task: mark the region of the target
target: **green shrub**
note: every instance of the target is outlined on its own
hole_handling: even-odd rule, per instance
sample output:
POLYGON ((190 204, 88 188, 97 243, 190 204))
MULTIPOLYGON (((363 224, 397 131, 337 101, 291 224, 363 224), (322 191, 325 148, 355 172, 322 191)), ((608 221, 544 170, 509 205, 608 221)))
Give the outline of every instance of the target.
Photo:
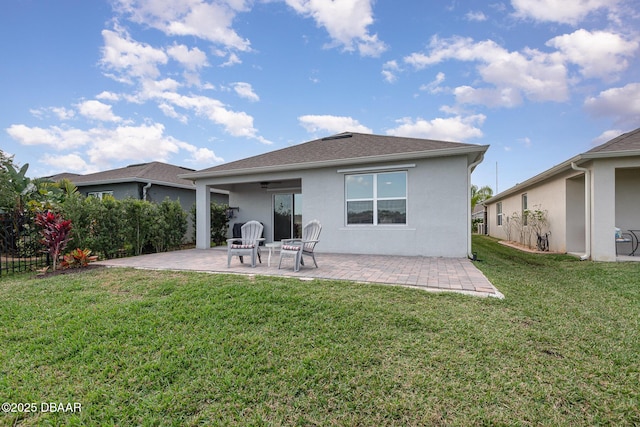
POLYGON ((181 245, 187 230, 187 215, 182 208, 179 201, 171 201, 167 196, 161 204, 155 206, 154 222, 151 233, 151 242, 156 252, 162 252, 177 248, 181 245))
MULTIPOLYGON (((228 211, 229 208, 227 204, 217 204, 213 201, 210 206, 210 225, 211 229, 210 236, 211 242, 216 245, 220 245, 225 243, 227 238, 228 224, 229 224, 228 211)), ((190 211, 192 222, 194 226, 193 235, 193 239, 195 242, 196 230, 196 205, 194 204, 190 211)))
POLYGON ((156 210, 154 205, 150 202, 129 198, 122 201, 125 214, 126 229, 125 230, 126 246, 131 248, 134 256, 142 254, 145 246, 149 244, 152 235, 154 230, 154 224, 156 220, 156 210))

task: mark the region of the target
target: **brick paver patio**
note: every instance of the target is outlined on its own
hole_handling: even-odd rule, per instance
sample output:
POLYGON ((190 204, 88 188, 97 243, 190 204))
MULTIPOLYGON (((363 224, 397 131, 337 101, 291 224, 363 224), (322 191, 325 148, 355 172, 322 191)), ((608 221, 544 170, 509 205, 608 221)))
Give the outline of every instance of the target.
POLYGON ((118 267, 129 267, 145 269, 194 271, 239 274, 296 277, 303 279, 331 279, 396 285, 423 289, 430 291, 449 291, 481 296, 504 297, 469 259, 395 256, 339 254, 316 253, 319 268, 315 268, 311 259, 305 257, 306 265, 301 267, 299 272, 293 272, 293 258, 284 258, 282 265, 282 269, 278 269, 279 254, 273 254, 270 267, 267 265, 268 251, 262 250, 262 262, 252 269, 246 256, 244 265, 240 263, 237 257, 232 258, 231 267, 227 267, 227 250, 221 249, 194 249, 145 255, 119 259, 100 261, 96 264, 118 267))

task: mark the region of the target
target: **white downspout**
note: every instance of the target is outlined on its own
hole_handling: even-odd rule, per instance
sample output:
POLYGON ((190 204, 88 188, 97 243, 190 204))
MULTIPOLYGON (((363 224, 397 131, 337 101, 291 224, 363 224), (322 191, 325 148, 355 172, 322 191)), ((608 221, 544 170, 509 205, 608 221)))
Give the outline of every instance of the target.
POLYGON ((467 203, 467 255, 469 259, 474 259, 472 251, 472 227, 471 223, 472 219, 471 204, 471 175, 473 168, 482 162, 484 158, 484 153, 482 153, 478 160, 472 163, 468 166, 467 183, 467 194, 468 198, 467 203))
POLYGON ((584 172, 585 176, 585 254, 580 257, 581 260, 587 260, 591 258, 591 181, 590 170, 586 168, 578 167, 575 162, 571 162, 571 166, 573 170, 580 171, 584 172))
POLYGON ((152 183, 150 182, 143 187, 143 195, 142 200, 145 201, 147 200, 147 191, 152 185, 152 183))

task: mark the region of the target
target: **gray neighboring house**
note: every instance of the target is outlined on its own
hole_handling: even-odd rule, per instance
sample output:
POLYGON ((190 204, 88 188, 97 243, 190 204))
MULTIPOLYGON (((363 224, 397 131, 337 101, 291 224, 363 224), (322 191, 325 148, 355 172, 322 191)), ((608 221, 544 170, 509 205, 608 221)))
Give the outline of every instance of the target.
POLYGON ((521 215, 524 209, 539 209, 547 211, 550 230, 550 250, 569 253, 597 261, 615 261, 622 258, 617 254, 628 254, 630 250, 628 243, 625 247, 617 247, 614 230, 619 227, 624 233, 631 229, 640 231, 640 128, 633 131, 623 134, 603 144, 576 156, 492 197, 484 203, 487 208, 488 229, 491 236, 503 239, 507 238, 509 223, 508 219, 514 212, 521 215))
MULTIPOLYGON (((67 179, 73 183, 81 194, 101 198, 105 195, 110 195, 119 200, 130 198, 160 203, 167 197, 172 200, 179 200, 184 211, 189 212, 195 201, 195 184, 191 181, 178 176, 182 174, 194 172, 195 170, 160 162, 135 164, 121 168, 83 175, 68 173, 62 173, 46 178, 55 181, 67 179)), ((226 192, 212 189, 211 202, 228 204, 228 196, 226 192)), ((189 218, 189 229, 186 236, 192 236, 194 232, 189 218)))
POLYGON ((229 191, 229 204, 236 209, 230 225, 256 219, 265 225, 264 235, 267 242, 299 236, 302 225, 316 218, 323 226, 317 252, 368 254, 413 255, 440 257, 468 257, 471 250, 470 174, 481 161, 488 146, 421 139, 346 132, 199 171, 183 174, 181 178, 193 180, 196 186, 197 222, 197 248, 210 248, 208 208, 211 187, 229 191))

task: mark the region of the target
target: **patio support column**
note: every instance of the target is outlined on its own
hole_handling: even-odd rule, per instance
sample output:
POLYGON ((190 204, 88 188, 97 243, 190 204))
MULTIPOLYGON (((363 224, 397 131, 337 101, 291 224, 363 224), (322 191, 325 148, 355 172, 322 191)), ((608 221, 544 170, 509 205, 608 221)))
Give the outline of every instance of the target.
POLYGON ((615 168, 612 163, 606 160, 594 162, 593 187, 591 204, 593 213, 592 218, 592 259, 596 261, 616 261, 614 232, 615 225, 615 168))
POLYGON ((210 241, 211 229, 210 219, 211 215, 210 205, 211 201, 211 193, 208 185, 197 182, 196 185, 196 247, 199 249, 209 249, 211 245, 210 241))

